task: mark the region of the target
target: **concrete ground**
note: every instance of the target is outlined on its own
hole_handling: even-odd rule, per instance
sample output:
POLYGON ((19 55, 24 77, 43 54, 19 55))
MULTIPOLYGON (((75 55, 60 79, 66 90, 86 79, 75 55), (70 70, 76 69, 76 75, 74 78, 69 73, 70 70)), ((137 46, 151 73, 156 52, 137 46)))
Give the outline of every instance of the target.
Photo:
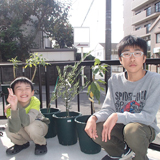
MULTIPOLYGON (((78 141, 75 145, 68 146, 64 146, 60 144, 59 144, 57 136, 56 137, 47 139, 48 152, 47 154, 42 156, 38 156, 34 155, 34 150, 35 146, 33 142, 30 143, 30 147, 24 150, 18 154, 14 156, 7 156, 5 152, 7 148, 13 145, 10 141, 6 136, 5 131, 4 134, 0 139, 0 159, 5 160, 23 160, 21 159, 28 160, 35 160, 41 158, 41 160, 46 159, 44 160, 51 158, 55 160, 99 160, 106 155, 106 153, 103 149, 97 154, 93 154, 91 155, 81 152, 78 141)), ((84 92, 80 94, 80 112, 84 115, 89 115, 91 114, 90 109, 90 103, 87 96, 86 95, 86 91, 84 91, 84 92)), ((150 160, 160 160, 160 152, 149 149, 148 150, 148 156, 150 160)), ((105 97, 105 93, 102 93, 101 98, 101 105, 96 102, 95 103, 95 110, 98 111, 101 107, 105 97)), ((77 105, 76 98, 71 104, 71 110, 73 111, 77 111, 77 105)), ((58 103, 58 108, 60 108, 62 112, 63 110, 64 112, 65 108, 61 100, 59 98, 58 103)), ((46 105, 45 97, 45 93, 43 92, 43 105, 44 109, 46 105)), ((158 123, 158 124, 160 128, 160 109, 157 115, 158 123)), ((0 120, 0 127, 5 125, 6 124, 6 120, 0 120)), ((156 143, 160 144, 160 133, 156 138, 155 143, 156 143)), ((2 115, 2 103, 0 100, 0 115, 2 115)), ((52 107, 55 107, 55 104, 53 102, 52 107)))
MULTIPOLYGON (((26 149, 15 155, 11 156, 7 156, 5 152, 7 148, 11 147, 13 145, 9 139, 6 136, 5 132, 2 133, 4 133, 2 137, 0 137, 0 159, 3 160, 39 160, 39 158, 42 160, 50 159, 59 160, 99 160, 106 155, 106 153, 102 148, 101 151, 99 153, 95 154, 87 154, 83 153, 80 149, 79 142, 76 143, 76 144, 68 146, 64 146, 60 144, 59 144, 57 136, 53 138, 48 138, 47 141, 48 153, 44 155, 40 156, 38 156, 34 155, 34 150, 35 146, 33 142, 30 142, 30 147, 26 149)), ((148 154, 149 160, 160 160, 160 152, 149 149, 148 150, 148 154)), ((0 124, 2 124, 5 122, 1 120, 0 119, 0 124)), ((0 125, 0 127, 4 126, 5 125, 0 125)))

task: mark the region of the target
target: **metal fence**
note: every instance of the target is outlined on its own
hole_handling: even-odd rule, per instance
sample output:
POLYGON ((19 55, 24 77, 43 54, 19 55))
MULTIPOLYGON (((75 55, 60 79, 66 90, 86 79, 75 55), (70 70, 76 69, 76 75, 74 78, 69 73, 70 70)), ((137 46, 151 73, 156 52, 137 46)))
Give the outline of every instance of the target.
MULTIPOLYGON (((64 67, 66 65, 74 65, 75 61, 70 61, 68 62, 50 62, 51 65, 45 66, 47 67, 39 66, 38 65, 38 69, 36 77, 38 86, 39 86, 38 89, 39 98, 41 103, 41 108, 45 106, 42 106, 42 83, 45 87, 46 101, 46 106, 48 106, 50 102, 50 86, 55 84, 58 74, 57 76, 56 66, 64 67)), ((14 66, 11 64, 0 64, 0 72, 1 84, 4 84, 7 78, 7 80, 8 80, 10 76, 13 81, 13 77, 10 75, 8 75, 13 73, 7 73, 6 67, 7 68, 11 68, 14 66)), ((29 78, 31 78, 32 69, 24 69, 25 64, 23 63, 22 63, 18 65, 17 74, 20 76, 25 76, 29 78)), ((160 59, 147 59, 145 65, 144 63, 144 68, 147 69, 149 68, 149 65, 154 65, 155 67, 155 71, 159 73, 160 59)), ((88 73, 87 73, 90 80, 92 79, 92 75, 91 68, 94 63, 94 61, 85 61, 81 63, 80 66, 84 66, 88 67, 88 73)), ((104 63, 109 65, 110 66, 119 66, 120 64, 119 60, 104 60, 106 61, 101 61, 101 63, 104 63)), ((150 144, 150 148, 160 151, 160 144, 152 143, 150 144)), ((5 97, 6 95, 2 92, 1 91, 2 103, 2 110, 4 111, 4 108, 6 104, 5 101, 5 97)), ((80 103, 79 99, 80 99, 79 95, 77 95, 77 111, 80 111, 80 103)), ((108 75, 108 72, 106 72, 105 77, 105 81, 107 82, 110 75, 108 75)), ((6 118, 4 112, 3 112, 3 115, 0 115, 0 119, 4 119, 6 118)), ((106 83, 105 87, 107 93, 108 84, 109 83, 106 83)), ((58 102, 56 100, 55 103, 56 107, 58 106, 58 102)), ((93 113, 92 106, 92 102, 91 105, 91 114, 93 113)))

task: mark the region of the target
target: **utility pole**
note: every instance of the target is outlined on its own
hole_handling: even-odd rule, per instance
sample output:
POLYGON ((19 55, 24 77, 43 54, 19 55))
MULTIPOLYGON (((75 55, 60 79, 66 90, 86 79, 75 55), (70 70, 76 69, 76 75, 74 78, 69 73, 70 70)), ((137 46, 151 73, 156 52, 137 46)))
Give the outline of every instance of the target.
MULTIPOLYGON (((105 18, 106 18, 105 34, 105 60, 111 60, 111 0, 106 0, 106 14, 105 18)), ((111 75, 111 69, 109 66, 107 70, 108 70, 108 71, 106 75, 105 76, 105 81, 108 82, 108 78, 109 79, 111 75)), ((106 90, 107 92, 108 84, 108 83, 106 85, 106 90)))

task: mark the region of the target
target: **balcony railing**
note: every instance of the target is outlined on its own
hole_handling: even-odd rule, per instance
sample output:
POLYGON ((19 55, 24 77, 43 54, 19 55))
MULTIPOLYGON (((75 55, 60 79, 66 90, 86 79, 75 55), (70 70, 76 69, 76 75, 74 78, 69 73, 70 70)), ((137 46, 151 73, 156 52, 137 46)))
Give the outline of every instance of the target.
POLYGON ((146 16, 149 16, 155 13, 160 12, 160 9, 158 7, 157 9, 155 5, 154 7, 150 7, 146 9, 146 16))
POLYGON ((149 4, 150 4, 156 0, 135 0, 133 1, 132 2, 132 10, 137 10, 143 7, 148 5, 149 4))
MULTIPOLYGON (((75 62, 51 62, 51 65, 50 65, 46 67, 40 66, 39 65, 37 74, 38 90, 39 98, 41 102, 41 107, 45 108, 44 107, 42 102, 42 98, 47 98, 45 99, 46 103, 46 106, 48 106, 50 102, 50 88, 51 84, 52 86, 56 83, 57 75, 56 66, 64 67, 66 65, 74 65, 75 62), (44 97, 42 97, 42 85, 46 86, 45 87, 45 92, 46 96, 44 97)), ((9 79, 7 78, 9 73, 7 73, 6 69, 10 67, 11 68, 14 66, 11 64, 0 64, 0 68, 1 84, 3 84, 9 79)), ((17 69, 18 76, 25 76, 29 78, 31 77, 31 73, 32 71, 30 68, 28 71, 24 69, 25 63, 24 65, 23 63, 18 65, 18 71, 17 69)), ((149 65, 154 65, 156 69, 155 71, 158 72, 159 67, 160 63, 160 59, 147 59, 145 65, 144 63, 144 68, 146 68, 148 64, 149 65)), ((89 79, 92 79, 92 75, 91 68, 94 63, 94 61, 85 61, 81 63, 81 66, 85 66, 88 67, 88 71, 89 79)), ((100 62, 103 63, 110 65, 108 66, 113 66, 117 65, 119 66, 121 65, 119 61, 120 60, 106 60, 100 62)), ((1 116, 0 114, 0 119, 5 119, 6 117, 5 118, 4 108, 6 104, 5 101, 5 96, 2 92, 2 102, 3 112, 1 116)), ((160 144, 151 143, 150 148, 160 151, 160 144)), ((77 99, 77 111, 80 111, 80 99, 78 94, 77 99)), ((109 77, 108 72, 106 72, 105 77, 105 81, 107 82, 109 77)), ((107 93, 108 84, 107 86, 108 83, 106 83, 105 87, 107 93)), ((93 113, 92 106, 92 102, 91 105, 91 114, 93 113)), ((55 104, 57 108, 58 103, 57 100, 55 103, 55 104)))
POLYGON ((140 12, 139 12, 132 17, 132 25, 137 25, 137 26, 142 24, 143 23, 148 22, 146 21, 150 21, 157 18, 160 14, 160 11, 158 7, 158 9, 154 6, 155 7, 150 7, 145 10, 144 10, 140 12))

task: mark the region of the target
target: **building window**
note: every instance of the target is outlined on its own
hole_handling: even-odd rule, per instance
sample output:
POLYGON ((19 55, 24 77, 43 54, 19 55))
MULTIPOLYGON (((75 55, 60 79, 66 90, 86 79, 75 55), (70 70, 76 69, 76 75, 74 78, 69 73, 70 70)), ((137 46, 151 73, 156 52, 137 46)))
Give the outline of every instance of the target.
POLYGON ((141 11, 139 11, 134 14, 137 15, 141 13, 141 11))
POLYGON ((102 53, 101 52, 97 52, 97 56, 101 56, 102 53))
POLYGON ((160 43, 160 33, 159 33, 157 34, 156 35, 156 43, 160 43))
POLYGON ((148 7, 146 10, 146 16, 152 15, 151 14, 151 7, 148 7))
POLYGON ((150 23, 143 26, 146 27, 146 33, 149 33, 149 29, 151 25, 150 23))
MULTIPOLYGON (((150 51, 151 47, 151 40, 148 40, 147 43, 147 50, 150 51)), ((149 56, 148 58, 150 58, 149 56)))
POLYGON ((160 2, 159 2, 155 4, 155 12, 160 12, 160 2))
POLYGON ((139 27, 136 27, 135 30, 137 30, 141 29, 140 25, 139 27))

